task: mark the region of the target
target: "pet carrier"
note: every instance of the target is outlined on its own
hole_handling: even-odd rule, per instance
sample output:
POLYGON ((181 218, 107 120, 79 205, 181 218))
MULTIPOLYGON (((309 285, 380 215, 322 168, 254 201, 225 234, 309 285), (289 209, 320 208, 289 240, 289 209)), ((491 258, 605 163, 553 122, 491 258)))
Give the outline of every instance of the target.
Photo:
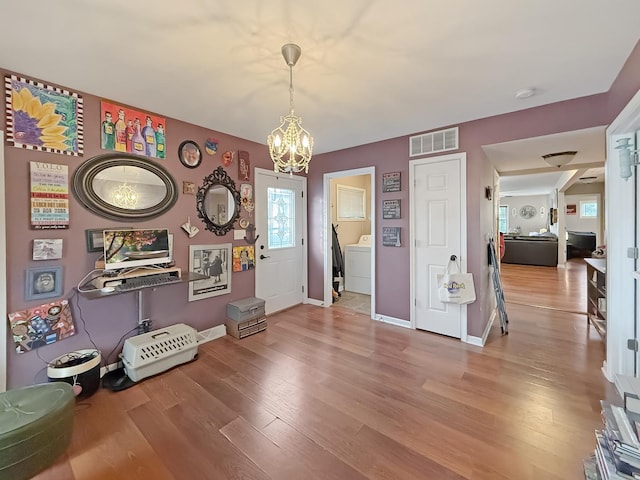
POLYGON ((127 376, 132 380, 136 382, 167 370, 175 366, 191 361, 197 357, 197 333, 195 329, 185 324, 177 324, 129 338, 125 342, 121 356, 127 376))

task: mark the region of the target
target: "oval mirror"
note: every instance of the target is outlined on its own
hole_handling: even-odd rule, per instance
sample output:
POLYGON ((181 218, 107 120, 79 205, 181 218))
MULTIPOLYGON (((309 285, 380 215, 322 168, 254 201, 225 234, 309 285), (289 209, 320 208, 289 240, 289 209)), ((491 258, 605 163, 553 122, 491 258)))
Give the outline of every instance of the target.
POLYGON ((178 195, 177 187, 172 177, 162 166, 147 158, 129 154, 109 153, 90 158, 75 170, 72 181, 74 194, 80 203, 94 213, 106 218, 123 221, 140 221, 154 218, 168 211, 176 202, 178 195))
POLYGON ((197 196, 197 206, 198 216, 203 220, 206 229, 219 236, 224 235, 233 228, 233 225, 240 213, 240 194, 236 189, 234 181, 231 179, 223 168, 220 166, 203 180, 203 185, 198 189, 197 196))

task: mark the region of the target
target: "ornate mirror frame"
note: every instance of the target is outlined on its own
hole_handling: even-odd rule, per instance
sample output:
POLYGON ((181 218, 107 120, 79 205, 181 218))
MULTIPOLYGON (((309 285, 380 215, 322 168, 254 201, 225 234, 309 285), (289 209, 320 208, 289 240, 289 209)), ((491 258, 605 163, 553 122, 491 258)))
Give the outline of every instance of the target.
POLYGON ((97 215, 113 220, 137 222, 152 219, 168 211, 176 202, 178 198, 177 186, 171 174, 162 166, 146 157, 140 157, 132 154, 120 153, 108 153, 93 157, 84 162, 74 171, 72 182, 74 196, 83 206, 97 215), (119 207, 107 202, 98 195, 93 187, 93 182, 96 176, 108 168, 120 166, 137 167, 146 170, 159 178, 164 184, 166 188, 166 194, 158 203, 150 207, 142 209, 128 209, 119 207))
POLYGON ((203 185, 199 187, 196 195, 198 216, 205 224, 205 228, 218 236, 223 236, 231 230, 240 213, 240 195, 236 188, 235 183, 228 175, 222 166, 218 166, 213 172, 203 179, 203 185), (221 225, 214 223, 206 211, 205 205, 205 201, 207 194, 211 188, 217 186, 223 186, 230 192, 233 197, 235 207, 227 222, 221 225))

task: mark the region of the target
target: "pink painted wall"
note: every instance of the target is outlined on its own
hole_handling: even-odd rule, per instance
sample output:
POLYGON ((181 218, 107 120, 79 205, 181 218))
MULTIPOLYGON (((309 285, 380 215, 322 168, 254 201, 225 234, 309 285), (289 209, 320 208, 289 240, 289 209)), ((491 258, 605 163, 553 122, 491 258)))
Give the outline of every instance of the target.
MULTIPOLYGON (((29 223, 29 161, 37 161, 68 165, 70 178, 76 167, 89 158, 107 152, 100 148, 100 98, 80 92, 84 97, 84 111, 85 150, 83 158, 19 149, 6 144, 5 153, 7 221, 8 279, 7 289, 8 313, 55 300, 25 302, 24 298, 25 268, 62 264, 64 280, 63 299, 74 296, 74 288, 84 275, 90 271, 99 254, 86 252, 85 229, 124 226, 168 228, 174 235, 174 254, 177 265, 187 272, 189 244, 220 244, 247 245, 244 241, 233 241, 233 232, 221 238, 206 230, 196 212, 196 196, 182 194, 182 181, 191 181, 201 186, 203 178, 219 166, 222 152, 229 149, 236 152, 233 163, 226 169, 238 187, 237 150, 249 151, 252 167, 273 168, 265 146, 183 122, 167 118, 167 159, 158 160, 173 176, 180 192, 178 201, 169 212, 153 220, 135 223, 111 221, 97 216, 85 209, 72 196, 70 200, 70 228, 66 230, 31 230, 29 223), (32 242, 33 238, 63 238, 63 256, 62 260, 32 261, 32 242), (198 168, 188 169, 180 163, 177 154, 179 144, 187 138, 196 141, 203 151, 203 162, 198 168), (212 136, 219 140, 218 153, 211 157, 204 152, 204 140, 212 136), (180 227, 188 218, 200 229, 200 233, 190 240, 180 227)), ((46 380, 46 361, 73 350, 92 347, 85 328, 105 356, 110 352, 124 333, 137 325, 137 294, 130 293, 96 300, 74 297, 72 309, 78 333, 72 337, 24 354, 17 354, 9 337, 8 340, 8 387, 12 388, 46 380)), ((189 303, 187 283, 159 288, 154 291, 147 289, 144 294, 144 314, 152 319, 154 328, 184 322, 200 330, 224 323, 227 302, 254 295, 254 271, 233 273, 231 293, 189 303)), ((4 114, 0 128, 6 131, 4 114)), ((71 84, 62 87, 73 89, 71 84)), ((0 70, 3 75, 10 72, 0 70)))
MULTIPOLYGON (((467 153, 467 204, 468 270, 474 274, 479 300, 468 306, 468 335, 481 336, 490 318, 493 290, 490 281, 485 238, 492 235, 494 213, 492 203, 484 199, 484 186, 493 185, 493 170, 482 150, 483 145, 516 140, 609 124, 640 87, 640 43, 635 48, 609 92, 459 124, 460 150, 467 153)), ((403 181, 401 196, 404 205, 408 205, 408 136, 315 156, 309 176, 309 297, 323 299, 323 267, 322 240, 325 233, 322 218, 322 175, 327 173, 374 165, 376 169, 376 192, 380 203, 382 172, 402 171, 403 181)), ((397 224, 403 228, 403 244, 401 248, 381 247, 382 211, 377 204, 376 241, 376 313, 406 320, 410 319, 409 276, 409 248, 406 241, 409 235, 409 212, 397 224)))

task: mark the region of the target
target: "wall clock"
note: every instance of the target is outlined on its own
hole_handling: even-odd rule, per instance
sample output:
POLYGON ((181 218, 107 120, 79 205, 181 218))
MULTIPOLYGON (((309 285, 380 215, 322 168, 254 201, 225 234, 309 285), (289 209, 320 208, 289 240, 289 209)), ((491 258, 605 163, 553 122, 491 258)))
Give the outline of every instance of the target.
POLYGON ((530 205, 526 205, 520 208, 519 214, 522 218, 526 219, 530 219, 534 217, 536 215, 537 211, 536 207, 530 205))

